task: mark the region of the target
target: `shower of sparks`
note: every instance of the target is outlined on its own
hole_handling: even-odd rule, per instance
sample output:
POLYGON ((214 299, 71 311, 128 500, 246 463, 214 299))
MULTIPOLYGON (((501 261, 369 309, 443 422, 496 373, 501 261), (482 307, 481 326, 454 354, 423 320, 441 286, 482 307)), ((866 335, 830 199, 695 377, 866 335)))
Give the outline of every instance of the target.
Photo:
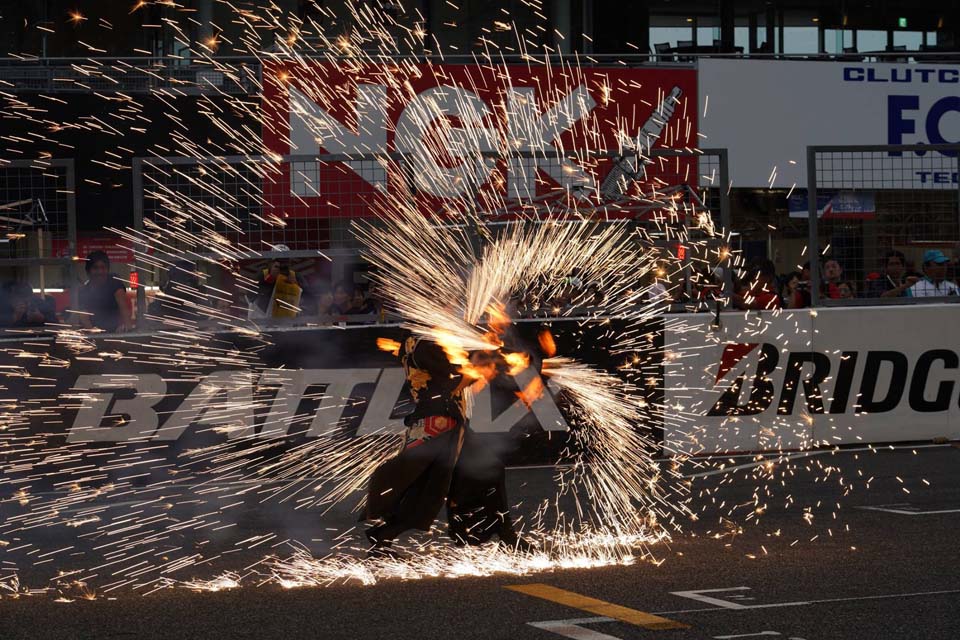
MULTIPOLYGON (((0 599, 33 594, 18 579, 17 567, 56 568, 50 590, 65 602, 176 587, 209 591, 270 582, 290 587, 357 581, 525 573, 652 560, 650 546, 666 540, 697 512, 725 501, 714 492, 692 490, 678 471, 691 452, 703 452, 694 409, 665 405, 644 393, 658 389, 645 359, 685 357, 678 346, 661 347, 644 324, 664 311, 649 300, 653 278, 674 279, 686 268, 730 267, 738 258, 702 203, 644 171, 688 171, 679 158, 646 157, 655 144, 692 148, 686 96, 666 91, 648 122, 623 112, 605 124, 579 114, 585 96, 567 99, 557 82, 584 79, 579 59, 552 58, 533 32, 496 20, 479 40, 472 62, 505 93, 512 85, 508 56, 529 68, 555 69, 529 94, 552 106, 551 118, 579 127, 590 149, 542 139, 540 114, 521 99, 512 113, 502 103, 490 114, 474 103, 443 104, 443 95, 419 103, 396 134, 395 147, 421 149, 416 154, 371 155, 369 125, 391 106, 368 100, 347 126, 321 115, 344 103, 348 95, 328 75, 371 76, 400 97, 413 97, 411 81, 426 74, 454 84, 425 29, 423 16, 374 2, 345 2, 346 16, 315 3, 306 18, 287 13, 271 2, 254 9, 235 9, 231 20, 245 29, 239 39, 211 36, 180 56, 204 68, 194 82, 155 66, 79 59, 57 81, 65 90, 90 92, 102 99, 96 111, 59 121, 50 107, 59 97, 0 91, 5 119, 29 124, 32 140, 5 135, 0 167, 38 141, 54 149, 34 161, 46 173, 57 153, 74 153, 65 135, 93 136, 116 143, 97 162, 116 172, 118 184, 130 181, 133 142, 159 126, 125 81, 148 82, 172 127, 143 160, 143 189, 149 208, 141 229, 111 229, 132 246, 143 272, 168 273, 178 259, 191 261, 202 287, 184 283, 157 296, 188 311, 175 318, 146 314, 155 327, 148 336, 99 336, 65 325, 54 327, 56 343, 28 334, 0 346, 9 363, 0 372, 5 393, 0 414, 0 510, 0 599), (468 353, 487 352, 503 358, 518 381, 517 401, 529 406, 548 392, 570 406, 571 435, 556 474, 557 496, 518 509, 527 535, 541 546, 534 554, 413 542, 404 560, 361 560, 358 531, 326 529, 323 517, 339 509, 355 521, 361 493, 372 470, 398 450, 401 436, 386 429, 351 438, 335 420, 321 429, 280 396, 298 374, 294 369, 259 370, 272 341, 233 301, 233 294, 204 283, 208 270, 225 271, 240 291, 255 294, 256 284, 238 265, 297 237, 295 210, 323 193, 318 174, 335 166, 346 172, 383 177, 375 199, 361 203, 374 217, 354 230, 385 297, 408 329, 443 345, 465 372, 485 382, 468 353), (612 316, 627 323, 610 352, 624 363, 616 372, 599 370, 558 349, 552 333, 541 332, 542 380, 524 354, 503 348, 517 301, 541 310, 561 295, 569 299, 553 316, 577 313, 577 328, 604 329, 612 316), (77 388, 50 398, 55 381, 76 365, 91 371, 122 361, 152 368, 136 392, 158 401, 194 384, 197 404, 150 423, 114 407, 103 425, 85 425, 63 438, 69 414, 97 412, 101 388, 77 388), (351 155, 346 163, 286 162, 263 142, 267 134, 291 144, 290 121, 272 116, 256 96, 278 88, 319 147, 351 155), (544 192, 511 194, 499 165, 512 158, 525 181, 543 187, 539 174, 514 153, 522 141, 490 133, 487 123, 509 117, 527 146, 559 167, 565 184, 544 192), (689 433, 690 443, 657 460, 647 426, 661 421, 689 433), (217 563, 239 553, 260 559, 249 572, 224 572, 217 563), (192 132, 188 115, 229 141, 222 145, 192 132), (689 247, 685 264, 662 249, 677 242, 689 247), (616 128, 616 148, 604 149, 600 128, 616 128), (446 196, 425 216, 423 192, 446 196), (269 511, 265 522, 250 522, 250 504, 269 511), (100 441, 104 429, 122 430, 125 441, 100 441), (288 432, 310 428, 311 438, 291 443, 288 432), (324 545, 318 558, 304 539, 319 537, 324 545), (66 529, 65 544, 51 543, 48 533, 66 529), (178 105, 187 94, 197 95, 187 115, 178 105), (426 50, 436 56, 415 61, 407 53, 426 50), (302 188, 291 194, 289 180, 296 175, 302 188), (15 397, 7 388, 29 390, 29 397, 15 397), (285 189, 281 207, 269 196, 285 189), (249 424, 266 414, 257 434, 249 424)), ((847 494, 855 483, 827 462, 775 457, 738 473, 756 484, 752 501, 727 507, 714 535, 735 535, 745 521, 755 524, 778 499, 812 523, 815 507, 780 489, 801 470, 836 481, 847 494)), ((314 392, 318 415, 352 405, 353 400, 314 392)), ((609 106, 633 87, 605 79, 597 96, 609 106)), ((186 21, 164 20, 178 42, 192 42, 186 21)), ((96 27, 76 11, 68 19, 78 33, 96 27)), ((118 372, 115 386, 129 387, 132 377, 118 372)), ((400 346, 383 338, 379 347, 391 353, 400 346)), ((765 332, 759 319, 744 338, 765 332)), ((131 14, 155 3, 133 3, 131 14)), ((327 247, 308 247, 320 259, 327 247)), ((172 14, 183 7, 161 1, 172 14)), ((825 505, 835 520, 839 505, 825 505)), ((542 12, 542 1, 523 3, 542 12)))

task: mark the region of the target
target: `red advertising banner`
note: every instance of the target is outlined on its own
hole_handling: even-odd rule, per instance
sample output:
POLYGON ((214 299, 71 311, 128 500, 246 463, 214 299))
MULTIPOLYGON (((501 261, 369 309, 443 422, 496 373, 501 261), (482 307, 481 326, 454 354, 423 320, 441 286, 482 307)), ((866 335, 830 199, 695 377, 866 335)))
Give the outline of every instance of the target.
MULTIPOLYGON (((91 253, 95 251, 104 251, 112 264, 132 264, 134 260, 133 243, 126 239, 108 236, 78 236, 77 241, 77 248, 76 253, 77 257, 84 259, 91 253)), ((55 238, 52 242, 52 250, 55 257, 70 257, 68 241, 55 238)))
MULTIPOLYGON (((267 148, 278 155, 359 154, 404 153, 403 159, 284 163, 281 174, 267 181, 265 214, 285 218, 312 217, 352 217, 376 214, 386 194, 406 194, 424 211, 441 213, 448 207, 463 207, 466 201, 482 212, 495 214, 514 203, 537 201, 558 194, 591 206, 618 198, 626 190, 647 190, 623 178, 625 163, 616 168, 607 152, 633 157, 638 144, 645 152, 650 148, 691 149, 697 147, 696 104, 696 71, 689 69, 637 68, 582 68, 536 64, 503 66, 430 64, 360 65, 303 62, 268 65, 264 68, 263 139, 267 148), (509 152, 538 154, 542 157, 509 157, 509 152)), ((659 159, 646 167, 647 188, 696 182, 696 163, 690 158, 659 159)))

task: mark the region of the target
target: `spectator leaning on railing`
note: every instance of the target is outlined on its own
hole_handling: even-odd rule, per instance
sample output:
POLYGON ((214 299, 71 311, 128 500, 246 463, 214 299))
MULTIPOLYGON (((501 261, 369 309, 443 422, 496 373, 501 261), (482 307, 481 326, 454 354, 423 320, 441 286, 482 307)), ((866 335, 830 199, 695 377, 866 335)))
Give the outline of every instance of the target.
MULTIPOLYGON (((783 301, 786 307, 791 309, 806 308, 811 306, 810 271, 810 264, 809 261, 803 264, 802 269, 795 285, 788 288, 791 294, 790 297, 784 297, 783 301)), ((786 282, 789 286, 792 274, 787 276, 786 282)))
POLYGON ((883 268, 883 274, 871 274, 866 283, 865 297, 870 298, 884 297, 884 298, 905 296, 908 289, 918 281, 918 277, 912 276, 905 277, 906 267, 906 259, 902 252, 895 250, 890 250, 885 253, 883 268))
POLYGON ((931 297, 954 296, 958 295, 958 289, 955 283, 946 279, 947 266, 950 260, 940 250, 930 249, 923 254, 923 261, 924 277, 907 290, 907 297, 931 297))
POLYGON ((839 287, 843 273, 843 269, 837 260, 832 258, 826 260, 823 265, 823 282, 820 293, 821 297, 833 299, 837 299, 842 297, 839 287))
POLYGON ((948 274, 948 278, 954 282, 960 281, 960 242, 958 242, 953 245, 952 252, 953 259, 949 266, 948 274))
MULTIPOLYGON (((288 259, 273 259, 266 268, 259 273, 257 295, 253 303, 255 307, 254 313, 268 318, 287 317, 296 317, 299 306, 302 290, 295 271, 291 267, 288 259)), ((281 251, 289 251, 285 245, 277 245, 274 250, 281 251)))
POLYGON ((87 256, 85 268, 89 278, 79 289, 79 306, 82 313, 78 314, 81 326, 87 329, 97 328, 110 332, 126 331, 133 328, 132 307, 123 282, 110 272, 110 260, 104 251, 94 251, 87 256))
POLYGON ((781 287, 780 292, 782 303, 789 308, 793 307, 792 303, 796 298, 798 294, 798 290, 801 280, 801 273, 797 271, 793 271, 784 275, 780 278, 781 287))
POLYGON ((159 294, 150 307, 149 312, 154 316, 184 320, 197 320, 201 319, 200 311, 204 306, 201 296, 202 286, 196 272, 196 268, 194 264, 188 261, 178 261, 168 270, 166 283, 161 287, 159 294))
POLYGON ((55 309, 55 304, 51 298, 43 298, 34 294, 32 287, 28 283, 12 281, 4 284, 0 293, 0 326, 17 327, 42 326, 47 323, 54 323, 58 321, 55 309))
POLYGON ((842 281, 837 284, 838 294, 838 299, 849 299, 856 298, 856 292, 855 287, 851 281, 842 281))
POLYGON ((347 282, 343 282, 336 284, 333 290, 333 302, 330 311, 333 315, 345 315, 350 308, 353 297, 353 286, 347 282))

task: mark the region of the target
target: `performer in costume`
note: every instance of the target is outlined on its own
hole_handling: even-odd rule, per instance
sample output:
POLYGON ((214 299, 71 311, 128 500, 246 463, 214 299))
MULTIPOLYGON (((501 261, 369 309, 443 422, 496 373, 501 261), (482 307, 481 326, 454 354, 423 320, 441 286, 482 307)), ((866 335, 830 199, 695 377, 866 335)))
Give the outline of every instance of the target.
POLYGON ((389 554, 389 546, 397 536, 410 529, 428 530, 446 501, 450 535, 458 545, 484 543, 496 535, 505 546, 527 549, 529 545, 515 534, 506 499, 504 463, 494 452, 484 449, 466 423, 462 392, 476 380, 465 376, 448 359, 442 348, 434 342, 411 336, 401 342, 398 354, 404 369, 416 407, 405 419, 406 431, 403 447, 398 455, 384 463, 373 473, 369 485, 365 515, 367 520, 382 520, 382 523, 367 530, 366 535, 372 544, 371 555, 389 554))

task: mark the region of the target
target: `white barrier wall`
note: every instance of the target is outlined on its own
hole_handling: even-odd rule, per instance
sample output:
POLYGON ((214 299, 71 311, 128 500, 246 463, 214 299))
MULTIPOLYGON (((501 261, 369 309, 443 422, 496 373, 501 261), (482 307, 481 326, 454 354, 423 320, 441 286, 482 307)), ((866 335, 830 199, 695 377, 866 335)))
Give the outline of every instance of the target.
POLYGON ((917 306, 829 308, 810 310, 724 314, 720 328, 711 328, 712 314, 666 316, 665 403, 669 410, 664 432, 665 445, 685 451, 751 451, 807 448, 820 445, 926 440, 943 437, 960 440, 960 304, 938 304, 917 306))

